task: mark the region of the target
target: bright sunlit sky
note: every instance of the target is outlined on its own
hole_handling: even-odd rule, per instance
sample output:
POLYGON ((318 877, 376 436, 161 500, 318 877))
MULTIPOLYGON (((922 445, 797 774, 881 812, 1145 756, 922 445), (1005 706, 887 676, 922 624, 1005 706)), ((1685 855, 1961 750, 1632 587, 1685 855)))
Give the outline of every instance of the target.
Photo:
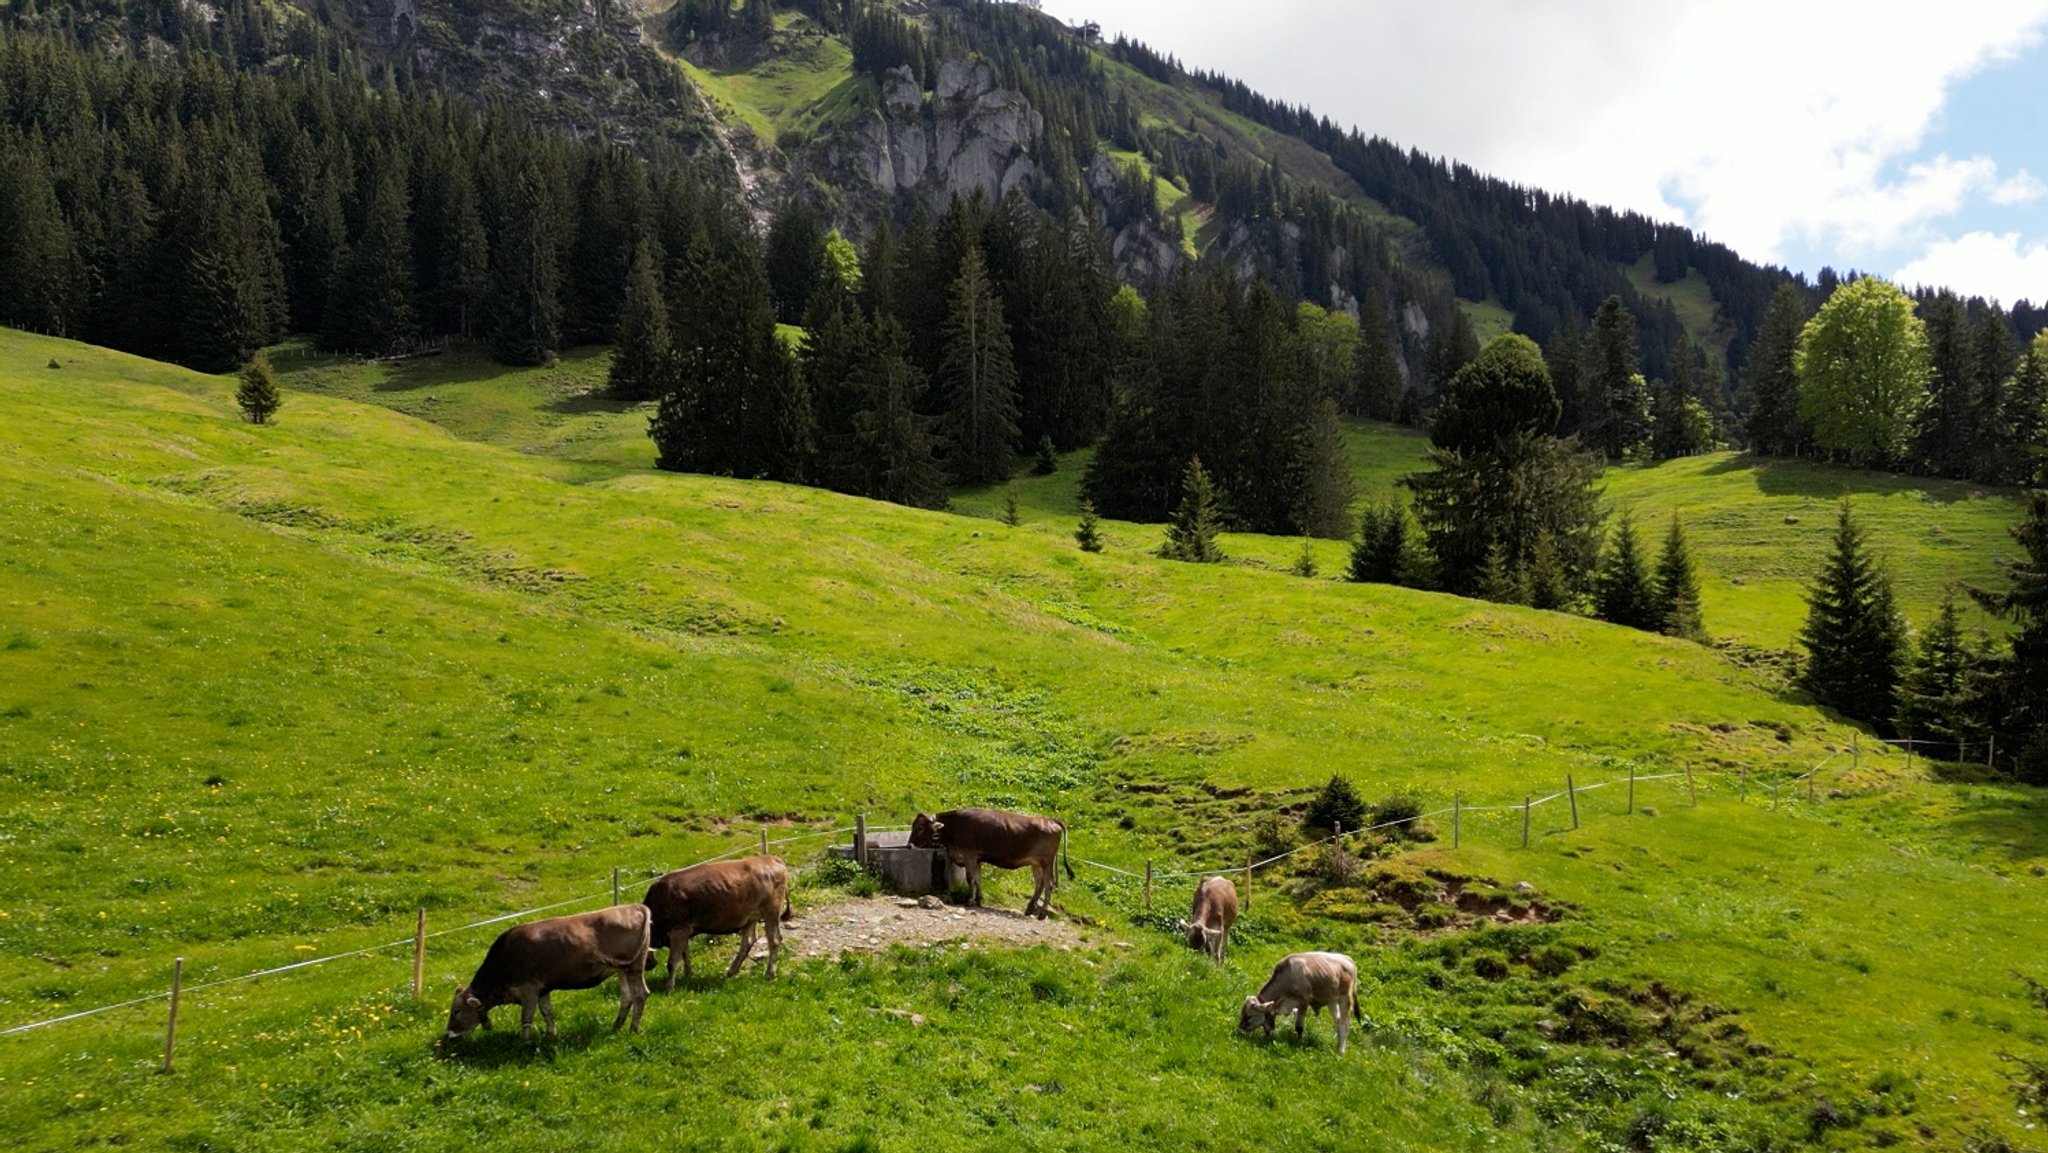
POLYGON ((1826 264, 2013 301, 2048 296, 2048 0, 1687 0, 1493 0, 1216 3, 1212 0, 1045 0, 1046 10, 1070 21, 1096 19, 1108 36, 1122 31, 1194 67, 1225 71, 1271 97, 1309 106, 1336 121, 1516 181, 1682 222, 1754 259, 1812 273, 1826 264))

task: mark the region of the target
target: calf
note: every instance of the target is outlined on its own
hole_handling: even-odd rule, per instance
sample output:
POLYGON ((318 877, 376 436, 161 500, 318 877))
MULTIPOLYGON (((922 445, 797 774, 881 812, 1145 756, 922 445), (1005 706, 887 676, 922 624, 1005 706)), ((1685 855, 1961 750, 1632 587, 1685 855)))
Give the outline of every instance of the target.
POLYGON ((1295 1027, 1298 1039, 1304 1032, 1304 1011, 1331 1008, 1340 1054, 1345 1053, 1350 1025, 1357 1013, 1357 977, 1355 964, 1347 955, 1325 952, 1304 952, 1282 958, 1258 994, 1247 997, 1240 1013, 1239 1031, 1249 1033, 1261 1024, 1270 1038, 1277 1018, 1291 1010, 1295 1015, 1295 1027))
POLYGON ((493 1007, 513 1003, 521 1005, 521 1037, 530 1037, 536 1008, 544 1019, 548 1037, 556 1036, 556 1021, 550 998, 551 991, 593 988, 615 972, 620 977, 620 1008, 613 1027, 614 1033, 630 1019, 632 1031, 638 1032, 647 991, 644 975, 650 949, 650 910, 637 904, 519 924, 497 936, 470 982, 456 990, 444 1036, 447 1041, 457 1040, 477 1027, 490 1028, 489 1013, 493 1007))
POLYGON ((757 925, 765 925, 769 948, 766 977, 774 978, 782 942, 782 921, 791 918, 788 868, 778 856, 766 855, 737 860, 713 862, 669 873, 654 882, 643 900, 652 913, 653 947, 669 949, 664 991, 674 992, 679 955, 686 980, 692 976, 689 943, 692 936, 740 933, 740 947, 726 974, 735 977, 753 952, 757 925))
POLYGON ((909 841, 916 848, 942 848, 949 862, 966 870, 971 905, 982 905, 981 867, 984 862, 1004 868, 1031 867, 1034 878, 1034 891, 1025 908, 1025 915, 1046 918, 1057 882, 1056 864, 1064 863, 1069 880, 1075 875, 1064 854, 1064 825, 1059 820, 1027 814, 985 809, 947 810, 936 815, 916 814, 909 841))
POLYGON ((1237 889, 1232 881, 1222 877, 1211 877, 1202 881, 1195 892, 1192 913, 1187 932, 1187 947, 1204 951, 1218 964, 1226 960, 1230 930, 1238 915, 1239 906, 1237 889))

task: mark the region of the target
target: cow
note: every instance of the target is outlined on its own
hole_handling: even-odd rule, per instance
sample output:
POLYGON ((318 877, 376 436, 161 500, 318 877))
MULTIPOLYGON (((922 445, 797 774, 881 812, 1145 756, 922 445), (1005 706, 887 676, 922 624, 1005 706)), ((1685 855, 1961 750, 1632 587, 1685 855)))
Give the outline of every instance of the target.
POLYGON ((556 1037, 556 1021, 550 998, 551 991, 594 988, 615 972, 620 978, 620 1006, 612 1031, 629 1022, 637 1034, 648 993, 644 974, 650 950, 651 914, 645 905, 634 904, 531 922, 507 929, 495 939, 471 981, 456 990, 443 1040, 454 1042, 478 1027, 490 1029, 489 1011, 496 1006, 514 1003, 521 1005, 521 1038, 530 1038, 536 1008, 544 1019, 547 1036, 556 1037))
POLYGON ((1025 915, 1043 919, 1049 914, 1051 898, 1057 882, 1056 863, 1064 864, 1069 880, 1076 876, 1064 853, 1065 827, 1059 820, 1027 814, 977 808, 942 811, 935 816, 918 813, 913 822, 909 843, 915 848, 942 848, 949 862, 966 870, 972 906, 982 905, 981 867, 984 862, 1003 868, 1032 867, 1035 889, 1025 908, 1025 915))
POLYGON ((1202 881, 1195 892, 1191 917, 1187 931, 1188 947, 1206 952, 1212 960, 1220 964, 1226 960, 1230 930, 1239 912, 1238 892, 1234 883, 1224 877, 1210 877, 1202 881))
POLYGON ((766 855, 742 859, 712 862, 668 873, 652 883, 643 900, 652 913, 653 948, 668 948, 665 992, 674 993, 679 954, 686 980, 692 976, 689 942, 693 936, 739 933, 740 946, 725 975, 735 977, 753 952, 757 925, 765 925, 769 948, 766 976, 773 979, 782 945, 782 921, 793 918, 788 867, 778 856, 766 855))
POLYGON ((1281 959, 1258 994, 1247 997, 1240 1012, 1239 1032, 1249 1033, 1262 1024, 1269 1039, 1277 1018, 1291 1010, 1294 1014, 1297 1039, 1303 1035, 1305 1011, 1319 1011, 1327 1005, 1332 1011, 1340 1055, 1346 1051, 1350 1025, 1358 1013, 1356 967, 1351 958, 1342 954, 1326 952, 1295 953, 1281 959))

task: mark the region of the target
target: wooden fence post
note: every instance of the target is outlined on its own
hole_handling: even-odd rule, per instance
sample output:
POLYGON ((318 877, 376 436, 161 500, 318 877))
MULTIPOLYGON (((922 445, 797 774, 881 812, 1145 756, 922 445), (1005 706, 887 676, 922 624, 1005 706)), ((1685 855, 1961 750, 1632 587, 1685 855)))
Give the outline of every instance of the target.
POLYGON ((1343 826, 1341 821, 1334 821, 1332 844, 1340 843, 1343 837, 1343 826))
POLYGON ((1525 794, 1524 815, 1522 826, 1522 847, 1526 849, 1529 845, 1531 820, 1532 799, 1530 794, 1525 794))
POLYGON ((166 1074, 172 1073, 173 1065, 177 1023, 181 995, 183 958, 179 957, 174 960, 173 978, 170 991, 164 1054, 160 1072, 166 1074))
POLYGON ((759 833, 760 849, 760 855, 764 856, 768 855, 768 832, 765 826, 762 826, 759 833))
POLYGON ((1909 738, 1904 742, 1906 753, 1906 767, 1909 774, 1912 772, 1914 765, 1914 744, 1916 743, 1909 738))
POLYGON ((1685 775, 1689 798, 1690 807, 1697 807, 1697 797, 1696 788, 1692 766, 1688 763, 1685 767, 1685 775))
POLYGON ((1996 733, 1989 735, 1987 746, 1986 768, 1995 768, 1996 733))
POLYGON ((1637 770, 1632 762, 1629 769, 1627 803, 1626 813, 1633 815, 1635 807, 1635 802, 1637 770))
POLYGON ((1248 847, 1246 851, 1244 872, 1243 897, 1242 905, 1245 910, 1250 911, 1252 899, 1253 863, 1253 850, 1248 847))
POLYGON ((1145 870, 1143 888, 1143 907, 1148 910, 1152 907, 1153 864, 1148 857, 1145 863, 1145 870))
POLYGON ((412 979, 413 997, 417 1000, 423 999, 424 960, 426 936, 426 910, 422 907, 418 909, 413 943, 414 949, 412 979))
POLYGON ((1574 781, 1572 775, 1567 773, 1567 794, 1569 802, 1573 829, 1577 830, 1580 826, 1574 781))
POLYGON ((857 865, 865 870, 867 863, 867 842, 865 813, 856 814, 854 837, 854 857, 857 865))
POLYGON ((1459 847, 1461 839, 1461 825, 1462 807, 1461 794, 1454 790, 1453 825, 1453 848, 1459 847))

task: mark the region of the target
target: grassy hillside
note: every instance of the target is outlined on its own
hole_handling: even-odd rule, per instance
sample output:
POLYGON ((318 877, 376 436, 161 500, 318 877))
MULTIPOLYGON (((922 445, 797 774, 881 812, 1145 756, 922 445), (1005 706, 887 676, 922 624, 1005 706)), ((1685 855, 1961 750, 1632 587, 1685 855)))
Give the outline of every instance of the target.
MULTIPOLYGON (((1585 795, 1576 832, 1561 802, 1536 810, 1533 847, 1519 849, 1519 812, 1467 813, 1458 849, 1439 841, 1370 864, 1383 888, 1454 876, 1492 892, 1526 879, 1571 914, 1559 924, 1434 935, 1353 888, 1287 870, 1267 876, 1229 969, 1212 973, 1142 915, 1129 879, 1089 867, 1061 898, 1089 928, 1076 950, 959 950, 796 966, 781 985, 710 980, 650 1005, 642 1039, 604 1037, 605 995, 564 994, 565 1039, 534 1054, 501 1031, 449 1057, 430 1048, 446 991, 475 964, 489 932, 435 941, 426 1006, 411 1005, 402 951, 193 995, 174 1078, 153 1077, 160 1003, 0 1039, 0 1123, 26 1147, 439 1148, 483 1129, 512 1148, 646 1147, 687 1119, 688 1143, 822 1148, 922 1146, 936 1129, 972 1148, 1312 1147, 1377 1132, 1426 1148, 1590 1148, 1641 1129, 1652 1147, 1957 1142, 1959 1135, 2025 1140, 1997 1053, 2048 1048, 2048 1024, 2009 972, 2038 970, 2045 811, 2034 791, 1929 780, 1894 757, 1832 760, 1817 798, 1770 807, 1765 788, 1847 745, 1849 732, 1704 649, 1583 621, 1237 566, 1181 567, 1148 556, 1157 529, 1112 527, 1107 554, 1081 555, 1052 519, 1014 527, 780 487, 610 466, 634 415, 584 408, 470 428, 475 440, 349 395, 450 410, 483 404, 460 357, 411 369, 301 365, 277 427, 235 421, 229 383, 62 342, 0 333, 0 481, 0 957, 0 1027, 159 990, 175 953, 193 983, 406 936, 416 905, 442 926, 600 891, 614 865, 636 873, 738 846, 764 821, 793 832, 965 801, 1028 805, 1068 817, 1077 858, 1166 869, 1242 861, 1251 821, 1341 771, 1366 794, 1494 805, 1626 772, 1698 771, 1701 804, 1660 782, 1626 815, 1620 788, 1585 795), (1306 1047, 1231 1042, 1235 1006, 1282 951, 1342 947, 1360 958, 1371 1030, 1339 1061, 1323 1027, 1306 1047)), ((577 361, 521 377, 512 395, 554 404, 597 369, 577 361)), ((1361 450, 1384 468, 1405 446, 1361 450)))

